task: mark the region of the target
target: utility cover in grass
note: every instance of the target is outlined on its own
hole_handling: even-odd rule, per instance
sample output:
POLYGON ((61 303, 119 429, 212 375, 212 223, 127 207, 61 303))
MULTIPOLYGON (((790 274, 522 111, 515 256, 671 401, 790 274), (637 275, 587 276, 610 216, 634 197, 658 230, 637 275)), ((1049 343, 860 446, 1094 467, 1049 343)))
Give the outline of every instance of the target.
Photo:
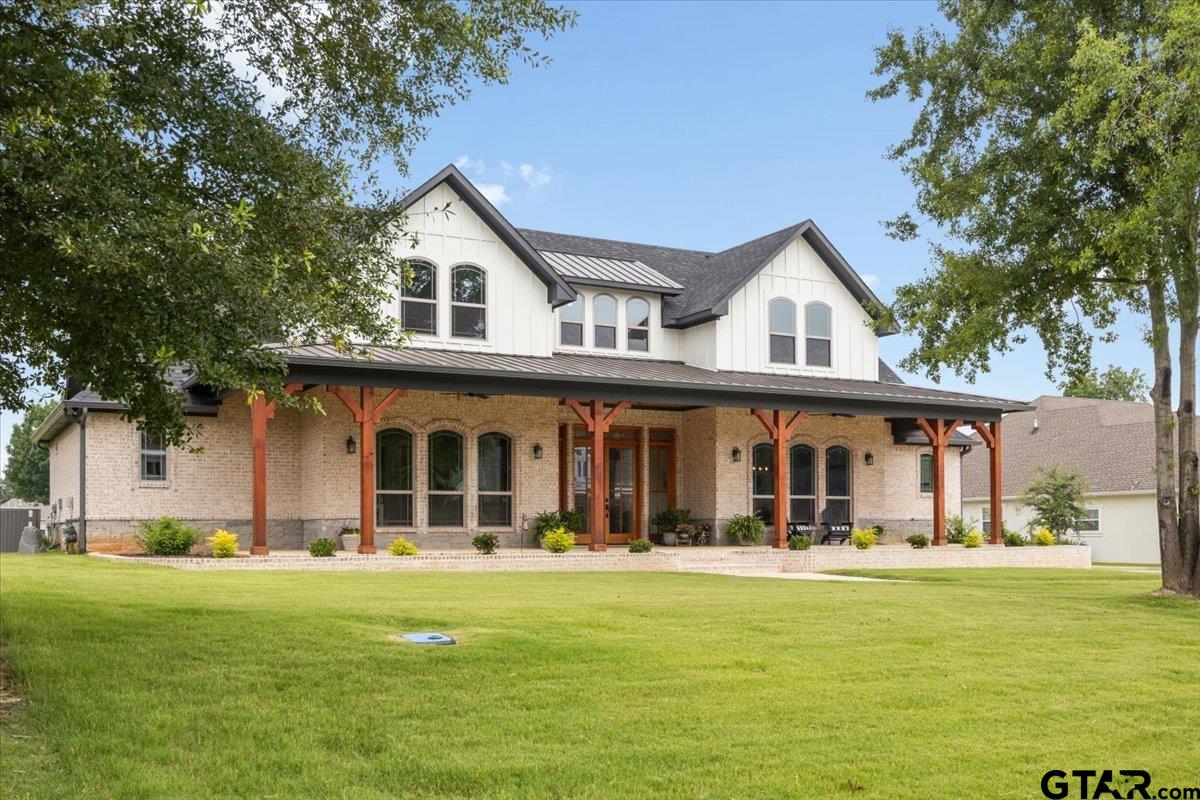
POLYGON ((456 643, 455 639, 440 633, 434 632, 418 632, 416 633, 408 633, 402 634, 403 639, 411 643, 427 645, 452 645, 456 643))

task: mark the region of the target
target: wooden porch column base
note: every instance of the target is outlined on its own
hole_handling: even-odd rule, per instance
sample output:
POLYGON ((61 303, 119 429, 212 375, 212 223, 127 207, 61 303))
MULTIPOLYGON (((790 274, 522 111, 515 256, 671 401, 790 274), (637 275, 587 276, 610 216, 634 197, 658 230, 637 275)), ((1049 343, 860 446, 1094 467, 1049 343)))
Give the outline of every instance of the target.
POLYGON ((589 510, 589 529, 591 537, 588 548, 591 552, 604 552, 607 548, 605 538, 607 527, 607 504, 605 496, 607 484, 604 437, 619 414, 630 407, 631 403, 623 401, 616 403, 606 414, 603 400, 592 400, 589 407, 574 399, 565 399, 564 403, 569 406, 584 424, 591 435, 591 470, 592 474, 589 510))
POLYGON ((774 537, 773 546, 777 549, 786 549, 788 545, 788 529, 789 507, 787 446, 799 423, 808 417, 807 412, 798 411, 790 419, 785 421, 786 412, 775 409, 770 417, 765 409, 752 409, 751 413, 759 419, 771 437, 774 445, 774 537))
POLYGON ((934 474, 933 511, 933 538, 931 544, 935 546, 946 546, 945 517, 945 454, 948 441, 961 422, 957 420, 948 422, 943 419, 919 419, 915 421, 930 441, 933 448, 934 474))

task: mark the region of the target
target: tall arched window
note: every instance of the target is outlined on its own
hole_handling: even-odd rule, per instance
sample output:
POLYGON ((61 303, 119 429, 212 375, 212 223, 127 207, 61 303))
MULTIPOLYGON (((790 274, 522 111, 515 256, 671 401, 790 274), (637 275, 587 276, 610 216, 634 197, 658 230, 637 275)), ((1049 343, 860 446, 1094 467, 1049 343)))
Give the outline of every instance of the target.
POLYGON ((627 350, 637 352, 649 352, 650 305, 645 299, 636 297, 627 300, 627 350))
POLYGON ((582 294, 578 294, 572 302, 559 308, 560 328, 560 344, 570 346, 583 346, 584 316, 584 298, 582 294))
POLYGON ((771 363, 796 364, 796 308, 793 302, 785 298, 775 298, 768 303, 769 341, 769 359, 771 363))
POLYGON ((481 268, 473 266, 457 266, 451 272, 451 334, 456 338, 486 339, 486 273, 481 268))
POLYGON ((789 471, 790 495, 790 520, 804 524, 816 523, 816 469, 814 448, 808 445, 793 445, 790 450, 790 467, 789 471))
POLYGON ((769 443, 761 443, 753 446, 751 456, 752 482, 752 512, 763 520, 766 525, 772 525, 774 518, 774 446, 769 443))
POLYGON ((451 430, 439 430, 428 435, 428 473, 427 477, 429 521, 429 526, 461 526, 464 522, 464 456, 462 436, 451 430))
POLYGON ((615 349, 617 345, 617 302, 613 296, 606 294, 598 294, 593 301, 594 333, 593 346, 597 348, 615 349))
POLYGON ((851 523, 851 469, 850 450, 841 446, 828 447, 825 454, 826 500, 827 519, 823 520, 834 524, 843 523, 851 523))
POLYGON ((814 302, 806 305, 805 310, 806 350, 806 365, 812 366, 831 367, 831 308, 824 303, 814 302))
POLYGON ((401 304, 401 321, 404 328, 410 332, 437 335, 437 322, 436 267, 428 262, 417 260, 409 260, 409 267, 411 278, 403 288, 401 304))
POLYGON ((481 435, 478 439, 478 453, 477 457, 478 471, 478 525, 483 526, 511 526, 513 517, 512 474, 512 440, 504 434, 492 432, 481 435))
POLYGON ((413 526, 413 438, 410 432, 399 429, 380 430, 376 435, 376 522, 382 526, 413 526))

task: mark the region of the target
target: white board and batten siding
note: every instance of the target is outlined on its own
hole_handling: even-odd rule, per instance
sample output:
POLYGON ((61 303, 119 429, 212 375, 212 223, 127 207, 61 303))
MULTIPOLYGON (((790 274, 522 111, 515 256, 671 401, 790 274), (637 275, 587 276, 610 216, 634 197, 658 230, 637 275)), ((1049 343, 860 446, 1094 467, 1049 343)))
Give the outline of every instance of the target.
MULTIPOLYGON (((419 234, 418 244, 404 255, 426 260, 437 266, 438 336, 414 335, 409 346, 540 356, 549 356, 553 348, 553 312, 547 300, 547 286, 499 238, 489 226, 444 182, 416 201, 407 211, 406 230, 419 234), (458 338, 450 336, 450 270, 458 264, 472 264, 486 270, 487 336, 485 340, 458 338), (451 214, 439 212, 449 202, 451 214)), ((393 296, 388 314, 399 314, 399 299, 393 296)))
POLYGON ((684 346, 689 361, 707 351, 715 357, 715 363, 697 364, 721 369, 782 374, 823 376, 878 381, 878 343, 869 315, 805 240, 796 238, 729 300, 729 314, 700 328, 715 326, 715 331, 709 336, 698 330, 696 342, 684 346), (797 309, 797 365, 772 364, 769 358, 768 303, 777 296, 793 300, 797 309), (804 366, 804 306, 813 301, 825 303, 831 310, 832 339, 830 368, 804 366))

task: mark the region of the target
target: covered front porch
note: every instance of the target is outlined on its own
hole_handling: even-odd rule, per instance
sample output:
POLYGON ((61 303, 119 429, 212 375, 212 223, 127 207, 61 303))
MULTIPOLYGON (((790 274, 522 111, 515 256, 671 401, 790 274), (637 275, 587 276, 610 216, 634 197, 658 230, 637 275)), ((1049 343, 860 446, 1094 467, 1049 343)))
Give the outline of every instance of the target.
MULTIPOLYGON (((537 373, 510 357, 405 350, 373 360, 350 359, 329 348, 299 348, 291 352, 288 394, 317 394, 325 414, 301 413, 258 396, 250 403, 251 553, 269 554, 268 532, 281 517, 297 518, 305 541, 358 527, 358 553, 372 554, 400 535, 426 550, 469 549, 476 533, 495 532, 506 548, 534 548, 533 521, 542 511, 577 510, 584 520, 576 542, 595 552, 657 534, 651 520, 664 508, 685 507, 713 545, 726 544, 725 523, 736 514, 755 513, 768 523, 768 545, 786 549, 789 525, 883 526, 887 543, 923 532, 944 546, 947 507, 958 510, 958 454, 968 441, 955 431, 964 424, 974 427, 992 454, 992 486, 998 486, 1001 466, 1000 417, 1008 402, 894 384, 884 395, 873 382, 754 375, 731 381, 695 382, 682 364, 642 361, 633 374, 611 374, 631 360, 585 357, 520 360, 556 367, 556 374, 537 373), (297 470, 267 469, 281 458, 296 459, 297 470)), ((998 496, 989 531, 992 544, 1002 542, 998 496)))

